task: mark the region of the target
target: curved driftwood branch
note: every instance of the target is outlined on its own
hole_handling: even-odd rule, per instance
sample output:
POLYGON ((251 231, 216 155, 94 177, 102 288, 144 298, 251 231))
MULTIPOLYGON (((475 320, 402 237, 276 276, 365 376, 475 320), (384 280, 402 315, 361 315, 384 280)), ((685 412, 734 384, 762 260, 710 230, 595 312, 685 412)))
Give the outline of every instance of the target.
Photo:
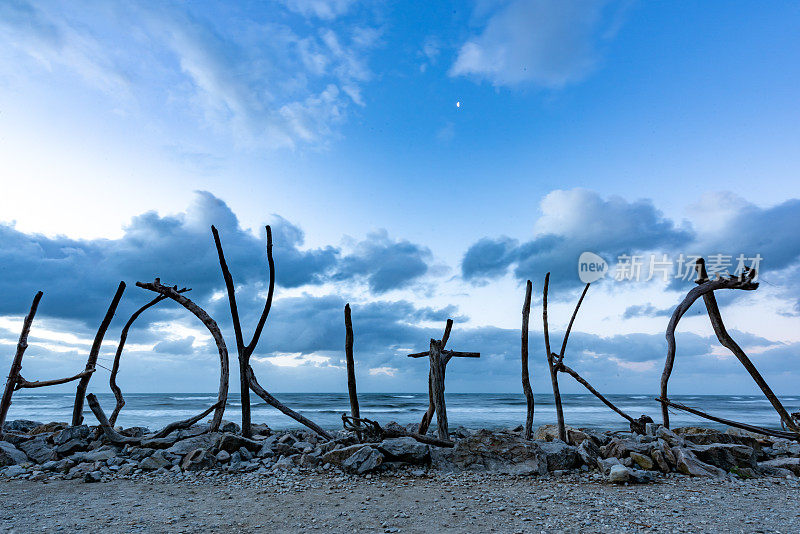
POLYGON ((547 301, 550 273, 548 272, 545 277, 543 292, 543 324, 545 345, 548 364, 550 373, 557 419, 559 439, 566 442, 566 430, 564 420, 563 410, 558 382, 555 355, 551 352, 550 347, 548 320, 547 301))
POLYGON ((355 431, 358 430, 367 430, 377 442, 387 438, 410 437, 419 442, 431 445, 450 448, 455 447, 452 441, 443 440, 420 434, 394 428, 383 428, 375 421, 364 418, 355 418, 342 414, 343 425, 345 430, 355 431))
MULTIPOLYGON (((703 298, 711 324, 721 345, 730 350, 751 376, 778 414, 784 426, 795 432, 800 432, 800 428, 795 422, 747 355, 728 333, 723 321, 714 293, 704 293, 703 298)), ((698 258, 696 265, 699 281, 708 280, 704 259, 698 258)), ((755 275, 755 271, 748 270, 748 276, 752 279, 755 275)))
POLYGON ((0 437, 2 437, 3 431, 3 427, 19 377, 21 370, 24 353, 28 346, 27 340, 34 317, 38 309, 38 306, 43 295, 42 291, 38 291, 35 295, 30 309, 24 320, 15 355, 8 376, 2 398, 0 400, 0 437))
POLYGON ((259 384, 251 367, 247 366, 246 373, 251 390, 255 393, 271 406, 277 409, 283 413, 307 427, 322 437, 328 440, 332 440, 333 436, 311 420, 289 408, 279 401, 269 393, 259 384))
POLYGON ((155 433, 151 438, 162 438, 168 436, 172 431, 185 429, 190 427, 208 415, 217 408, 218 403, 217 402, 201 413, 185 420, 170 423, 161 430, 155 433))
POLYGON ((578 312, 588 290, 590 285, 591 284, 587 283, 577 303, 572 315, 565 333, 558 359, 559 364, 563 361, 568 340, 575 320, 578 312))
MULTIPOLYGON (((347 385, 352 417, 358 426, 360 417, 360 413, 357 393, 356 380, 354 366, 354 356, 353 352, 354 338, 351 314, 351 309, 349 303, 344 306, 344 317, 346 333, 345 340, 345 352, 347 372, 347 385)), ((357 432, 360 440, 360 431, 357 432)))
POLYGON ((701 417, 729 426, 742 429, 751 432, 764 435, 792 440, 800 441, 800 434, 793 432, 789 432, 774 430, 738 422, 718 417, 701 411, 679 403, 656 397, 655 400, 659 402, 664 406, 671 407, 688 412, 701 417))
POLYGON ((212 421, 210 431, 217 431, 222 420, 227 400, 229 377, 229 359, 226 344, 217 324, 202 308, 180 293, 176 286, 171 287, 162 285, 158 277, 153 283, 136 282, 137 286, 160 294, 178 303, 198 318, 210 332, 215 341, 219 353, 221 370, 218 394, 218 400, 212 421))
POLYGON ((137 445, 141 444, 142 440, 141 438, 137 438, 124 436, 115 431, 109 422, 96 397, 94 394, 88 394, 86 397, 87 402, 91 410, 97 419, 107 439, 113 443, 118 444, 130 444, 137 445))
POLYGON ((271 308, 274 293, 275 281, 275 266, 272 251, 273 245, 271 227, 266 225, 266 252, 269 270, 268 293, 263 310, 249 344, 245 345, 240 320, 233 279, 225 259, 220 237, 216 227, 212 225, 212 232, 227 292, 236 341, 239 364, 242 413, 242 435, 250 438, 252 434, 250 393, 250 387, 247 381, 246 370, 249 366, 250 358, 255 350, 264 327, 271 308))
POLYGON ((522 385, 524 394, 526 398, 526 420, 524 430, 525 439, 532 439, 532 427, 534 416, 534 397, 530 382, 528 361, 529 351, 528 335, 532 288, 532 282, 527 279, 526 286, 526 290, 522 312, 521 345, 522 385))
MULTIPOLYGON (((565 372, 571 376, 605 404, 605 405, 631 423, 631 425, 636 425, 637 421, 631 416, 617 407, 601 394, 575 371, 563 363, 559 365, 559 370, 565 372)), ((644 433, 644 428, 643 430, 639 433, 644 433)))
POLYGON ((26 380, 20 375, 19 375, 15 389, 16 390, 27 388, 28 389, 53 386, 71 382, 88 376, 94 373, 96 369, 92 369, 88 370, 85 370, 75 375, 70 377, 48 380, 31 382, 26 380))
MULTIPOLYGON (((109 419, 110 424, 114 426, 120 411, 125 405, 125 401, 121 390, 115 381, 119 370, 120 360, 127 338, 130 329, 133 324, 143 312, 159 303, 168 297, 159 294, 158 296, 134 312, 121 330, 120 339, 115 355, 110 375, 109 384, 111 389, 115 396, 116 404, 109 419)), ((177 291, 180 293, 191 291, 187 287, 177 291)))
MULTIPOLYGON (((114 316, 127 284, 121 281, 97 332, 88 357, 85 370, 90 371, 94 370, 97 364, 97 360, 104 336, 114 316)), ((83 420, 83 405, 85 396, 91 377, 91 372, 80 379, 77 386, 72 418, 72 425, 75 426, 82 424, 83 420)))
MULTIPOLYGON (((740 277, 727 277, 704 281, 689 291, 684 299, 676 308, 671 317, 666 330, 667 350, 667 355, 660 385, 660 398, 668 402, 668 382, 673 369, 676 349, 675 331, 681 318, 696 300, 705 295, 720 289, 756 290, 759 284, 753 281, 756 272, 752 271, 740 277)), ((667 404, 662 403, 662 415, 664 427, 669 428, 669 414, 667 404)))

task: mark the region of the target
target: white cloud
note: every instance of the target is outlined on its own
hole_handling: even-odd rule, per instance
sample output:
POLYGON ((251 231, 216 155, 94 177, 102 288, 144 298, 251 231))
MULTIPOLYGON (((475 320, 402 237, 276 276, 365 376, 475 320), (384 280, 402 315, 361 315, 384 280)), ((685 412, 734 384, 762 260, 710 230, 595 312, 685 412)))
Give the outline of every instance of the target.
MULTIPOLYGON (((372 76, 365 58, 378 42, 379 32, 364 21, 346 30, 332 29, 327 22, 348 9, 350 1, 286 1, 287 8, 306 14, 315 14, 319 20, 291 26, 275 9, 250 12, 246 18, 214 16, 214 5, 177 4, 167 5, 146 3, 90 8, 82 2, 40 5, 23 0, 0 4, 0 71, 22 87, 29 81, 44 77, 51 86, 63 85, 65 77, 82 79, 84 84, 108 97, 109 113, 135 109, 137 116, 149 111, 160 120, 191 121, 230 137, 238 144, 262 149, 324 144, 347 115, 348 105, 366 105, 362 87, 372 76)), ((69 106, 68 95, 61 96, 69 106)))
POLYGON ((463 44, 450 71, 451 76, 471 75, 486 79, 496 85, 514 85, 527 82, 550 88, 557 88, 582 79, 594 68, 598 60, 597 42, 602 32, 603 10, 606 2, 589 0, 514 0, 506 4, 490 16, 483 31, 463 44))
POLYGON ((376 376, 383 375, 391 377, 395 376, 399 369, 386 366, 374 368, 369 369, 369 376, 376 376))
POLYGON ((283 4, 292 11, 307 17, 315 17, 326 20, 331 20, 346 13, 355 1, 353 0, 282 0, 283 4))

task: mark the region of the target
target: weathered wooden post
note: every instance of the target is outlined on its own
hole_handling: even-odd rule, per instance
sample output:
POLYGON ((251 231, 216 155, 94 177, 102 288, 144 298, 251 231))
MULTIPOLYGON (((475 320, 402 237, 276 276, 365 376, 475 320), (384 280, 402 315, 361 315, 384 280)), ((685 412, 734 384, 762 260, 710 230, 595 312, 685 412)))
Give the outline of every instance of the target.
POLYGON ((529 351, 528 340, 529 321, 532 289, 532 282, 527 279, 526 288, 526 292, 522 312, 521 347, 522 381, 522 385, 527 404, 526 417, 524 432, 525 439, 532 439, 532 428, 534 416, 534 397, 530 382, 528 362, 529 351))
POLYGON ((354 359, 353 350, 354 338, 351 315, 351 309, 349 303, 344 306, 344 318, 346 331, 345 344, 345 351, 347 371, 347 382, 349 398, 351 410, 351 417, 354 419, 356 427, 360 427, 360 413, 357 395, 356 380, 354 366, 354 359))
POLYGON ((13 392, 25 388, 37 388, 58 385, 85 378, 94 372, 94 367, 85 370, 73 376, 64 378, 42 381, 28 381, 21 375, 23 355, 28 346, 27 341, 31 326, 43 293, 39 291, 35 296, 29 312, 25 318, 14 358, 9 373, 3 395, 0 401, 0 438, 3 433, 2 429, 12 400, 13 392))
POLYGON ((9 373, 1 401, 0 402, 0 437, 3 433, 3 427, 9 409, 11 404, 11 400, 22 366, 22 361, 24 353, 28 346, 27 341, 28 335, 41 298, 43 294, 40 290, 34 297, 29 313, 24 319, 23 326, 17 346, 17 348, 9 373))
POLYGON ((72 425, 75 426, 82 424, 83 420, 83 406, 87 388, 92 375, 90 371, 94 371, 101 347, 104 336, 114 316, 126 286, 124 282, 121 281, 97 332, 90 351, 85 368, 87 374, 81 378, 77 385, 75 401, 73 408, 72 425))
POLYGON ((445 378, 446 366, 452 357, 480 358, 480 353, 474 352, 464 352, 445 350, 445 346, 449 337, 453 322, 452 319, 448 319, 442 340, 431 339, 429 351, 409 354, 408 357, 415 358, 428 357, 430 362, 429 383, 429 407, 419 426, 418 434, 424 435, 426 433, 434 412, 437 416, 437 432, 440 440, 449 440, 449 433, 444 393, 445 387, 445 378))

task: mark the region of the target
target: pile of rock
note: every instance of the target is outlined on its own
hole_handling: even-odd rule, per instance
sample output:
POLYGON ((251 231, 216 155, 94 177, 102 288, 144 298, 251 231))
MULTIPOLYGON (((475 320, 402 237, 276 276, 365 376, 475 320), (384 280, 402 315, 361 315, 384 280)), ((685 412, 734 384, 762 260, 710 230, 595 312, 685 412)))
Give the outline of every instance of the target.
POLYGON ((800 444, 736 431, 723 432, 704 428, 680 428, 672 431, 657 424, 648 424, 646 435, 568 428, 567 442, 558 440, 556 429, 550 425, 539 427, 534 440, 524 440, 519 429, 494 431, 457 429, 452 436, 456 445, 452 449, 432 447, 408 437, 387 439, 377 443, 360 444, 351 432, 339 431, 334 441, 324 441, 309 431, 273 432, 265 425, 255 425, 253 438, 242 437, 238 425, 226 421, 217 432, 209 432, 208 425, 197 425, 157 439, 145 428, 137 427, 119 430, 124 435, 141 439, 139 444, 119 446, 109 442, 98 427, 72 426, 61 423, 42 424, 29 421, 13 421, 6 424, 0 447, 0 476, 41 480, 51 478, 81 479, 91 482, 152 472, 162 473, 213 470, 221 472, 257 472, 266 475, 280 469, 338 469, 355 474, 381 472, 406 466, 454 471, 463 470, 488 471, 513 475, 557 475, 575 471, 592 472, 611 483, 646 483, 668 473, 712 477, 732 476, 745 478, 763 476, 790 478, 800 475, 800 444))

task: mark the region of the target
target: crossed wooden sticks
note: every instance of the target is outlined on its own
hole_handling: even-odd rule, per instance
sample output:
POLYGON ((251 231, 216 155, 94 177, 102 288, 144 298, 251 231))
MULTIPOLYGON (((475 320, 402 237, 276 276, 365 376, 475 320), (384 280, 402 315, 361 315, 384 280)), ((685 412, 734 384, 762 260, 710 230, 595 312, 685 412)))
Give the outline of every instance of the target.
POLYGON ((431 339, 429 351, 410 354, 407 356, 413 358, 429 357, 430 362, 429 383, 429 406, 418 428, 418 434, 426 434, 434 413, 437 415, 437 432, 440 440, 449 440, 449 434, 444 393, 445 386, 444 382, 447 363, 454 357, 479 358, 481 353, 475 352, 464 352, 445 350, 445 346, 449 338, 453 323, 452 319, 447 319, 445 330, 441 340, 431 339))

